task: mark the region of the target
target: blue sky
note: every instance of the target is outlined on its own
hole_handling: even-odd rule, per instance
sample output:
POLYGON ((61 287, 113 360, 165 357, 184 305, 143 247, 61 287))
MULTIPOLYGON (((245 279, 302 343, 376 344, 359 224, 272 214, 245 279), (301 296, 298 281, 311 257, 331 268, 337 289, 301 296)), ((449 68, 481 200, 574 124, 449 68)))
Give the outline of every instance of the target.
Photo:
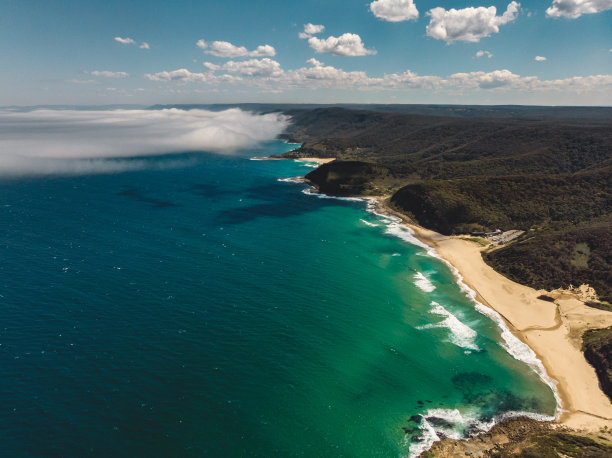
POLYGON ((0 105, 65 104, 123 104, 252 102, 330 102, 589 105, 612 105, 612 0, 467 1, 393 0, 359 1, 346 0, 260 1, 225 1, 3 0, 0 15, 0 105))

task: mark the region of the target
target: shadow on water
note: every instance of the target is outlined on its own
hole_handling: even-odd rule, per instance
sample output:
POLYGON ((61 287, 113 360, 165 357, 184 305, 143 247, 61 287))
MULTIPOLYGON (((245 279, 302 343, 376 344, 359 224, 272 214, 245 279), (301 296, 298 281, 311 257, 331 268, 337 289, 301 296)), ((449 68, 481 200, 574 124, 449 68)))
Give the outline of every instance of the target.
POLYGON ((155 199, 144 196, 140 191, 135 188, 131 188, 121 192, 118 195, 132 198, 138 201, 147 203, 152 204, 153 208, 158 208, 177 207, 178 205, 172 202, 155 199))
POLYGON ((287 195, 284 191, 279 192, 278 183, 273 184, 258 186, 247 189, 244 193, 249 200, 256 200, 260 202, 230 209, 220 210, 217 214, 217 218, 221 224, 239 224, 247 222, 263 217, 269 217, 284 218, 321 210, 322 207, 350 206, 354 203, 335 199, 320 199, 316 202, 314 197, 299 193, 287 195))
POLYGON ((523 397, 517 396, 506 390, 501 390, 494 388, 495 385, 492 378, 487 375, 476 372, 464 372, 453 377, 452 381, 454 385, 462 394, 465 403, 474 406, 478 406, 486 416, 492 417, 500 412, 507 411, 519 411, 538 412, 543 410, 541 404, 536 398, 530 397, 523 397))

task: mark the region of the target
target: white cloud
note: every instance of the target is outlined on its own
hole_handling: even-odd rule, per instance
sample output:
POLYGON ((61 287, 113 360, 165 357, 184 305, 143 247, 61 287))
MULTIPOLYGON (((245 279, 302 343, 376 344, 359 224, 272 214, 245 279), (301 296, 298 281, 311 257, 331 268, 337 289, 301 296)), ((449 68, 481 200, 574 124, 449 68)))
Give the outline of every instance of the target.
POLYGON ((133 44, 135 44, 135 41, 131 38, 124 38, 117 36, 118 37, 114 37, 114 40, 124 45, 133 44))
POLYGON ((99 77, 116 78, 125 78, 129 76, 129 74, 125 72, 116 72, 104 70, 104 71, 95 70, 90 72, 86 72, 93 76, 99 77))
POLYGON ((426 14, 431 17, 430 22, 426 28, 428 36, 451 43, 455 41, 479 42, 481 38, 486 37, 499 32, 499 26, 503 25, 515 20, 518 15, 520 4, 515 1, 513 1, 508 4, 506 11, 501 16, 497 16, 497 10, 495 6, 487 7, 470 7, 458 10, 453 8, 449 10, 439 7, 433 8, 426 14))
POLYGON ((152 81, 165 82, 176 82, 181 84, 194 83, 205 83, 209 84, 230 83, 240 82, 242 78, 231 75, 215 75, 211 72, 205 73, 195 73, 183 68, 169 72, 167 71, 158 72, 153 74, 145 74, 144 77, 152 81))
POLYGON ((359 35, 350 33, 345 33, 338 37, 331 36, 325 39, 320 39, 316 37, 312 37, 307 40, 311 48, 317 53, 327 53, 339 56, 362 56, 376 54, 376 50, 370 49, 366 49, 359 35))
POLYGON ((231 43, 224 41, 213 41, 211 44, 201 39, 197 41, 196 46, 202 49, 205 53, 224 58, 249 57, 270 57, 276 54, 275 48, 269 45, 261 45, 251 52, 245 46, 236 46, 231 43))
POLYGON ((97 81, 91 79, 87 80, 71 79, 73 80, 68 80, 68 82, 76 84, 93 84, 97 83, 97 81))
POLYGON ((325 28, 323 25, 317 25, 310 23, 304 25, 304 30, 298 34, 299 38, 302 39, 306 39, 311 37, 315 34, 317 34, 323 32, 325 28))
POLYGON ((547 60, 547 58, 542 56, 535 56, 534 60, 538 62, 542 62, 547 60))
POLYGON ((221 69, 221 66, 210 62, 203 62, 203 66, 207 68, 208 70, 213 71, 213 72, 218 70, 221 69))
POLYGON ((177 160, 152 161, 148 159, 125 159, 141 156, 163 155, 188 151, 202 151, 226 153, 256 145, 275 138, 288 124, 287 118, 278 114, 258 115, 236 109, 214 112, 202 110, 188 110, 169 109, 165 110, 118 110, 106 111, 38 110, 30 112, 0 111, 0 131, 4 132, 0 138, 0 175, 33 175, 111 173, 153 167, 161 168, 176 166, 177 160))
POLYGON ((449 81, 450 85, 462 89, 469 88, 494 89, 516 85, 522 80, 520 75, 514 74, 505 68, 504 70, 496 70, 488 73, 481 71, 466 73, 457 73, 450 76, 449 81))
POLYGON ((230 84, 239 84, 245 87, 256 87, 263 91, 281 91, 299 88, 314 90, 322 88, 333 88, 343 90, 391 90, 414 89, 456 92, 471 91, 511 91, 526 93, 537 91, 557 91, 576 94, 591 93, 601 93, 608 94, 612 89, 612 75, 596 75, 555 80, 541 80, 534 76, 522 76, 514 73, 507 69, 495 70, 490 72, 478 71, 466 73, 456 73, 446 77, 434 75, 419 75, 409 70, 399 73, 386 74, 381 77, 372 77, 363 71, 346 71, 326 64, 316 59, 312 58, 307 61, 307 66, 292 70, 284 70, 274 61, 264 63, 265 59, 242 62, 228 62, 214 70, 220 72, 235 72, 239 75, 226 73, 193 73, 185 69, 181 69, 170 72, 161 72, 144 77, 157 82, 196 83, 211 85, 230 84), (250 76, 245 79, 241 75, 250 76))
POLYGON ((283 72, 278 62, 268 58, 264 58, 262 59, 253 59, 245 61, 229 61, 222 66, 221 68, 229 73, 235 73, 248 76, 280 76, 283 72))
POLYGON ((553 0, 552 6, 546 10, 546 16, 555 18, 564 17, 574 19, 579 17, 584 14, 592 14, 612 9, 612 0, 553 0))
POLYGON ((489 58, 492 58, 493 56, 494 55, 490 52, 486 50, 480 50, 476 52, 476 57, 480 57, 478 58, 485 56, 489 58))
POLYGON ((308 63, 311 67, 304 67, 286 72, 280 83, 288 87, 303 87, 307 88, 322 87, 327 88, 332 87, 336 88, 357 87, 363 87, 369 85, 369 78, 365 72, 361 71, 346 72, 331 66, 327 66, 315 59, 309 59, 308 63))
POLYGON ((306 61, 307 65, 308 64, 315 67, 319 67, 324 66, 324 64, 316 59, 315 58, 311 58, 306 61))
POLYGON ((390 22, 398 22, 418 19, 419 13, 415 5, 413 0, 377 0, 370 3, 370 11, 378 18, 390 22))
MULTIPOLYGON (((124 45, 135 45, 138 43, 133 39, 128 37, 124 38, 117 36, 118 37, 114 37, 114 40, 124 45)), ((140 49, 145 49, 149 50, 150 49, 150 45, 146 42, 142 42, 139 46, 140 49)))

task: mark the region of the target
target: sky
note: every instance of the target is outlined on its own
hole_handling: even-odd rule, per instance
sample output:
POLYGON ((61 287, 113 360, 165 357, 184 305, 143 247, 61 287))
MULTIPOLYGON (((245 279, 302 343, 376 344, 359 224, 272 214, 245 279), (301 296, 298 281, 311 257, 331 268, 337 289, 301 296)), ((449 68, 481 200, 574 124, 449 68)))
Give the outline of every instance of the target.
POLYGON ((196 1, 124 0, 1 0, 0 5, 0 106, 52 104, 74 105, 272 102, 277 103, 406 103, 463 104, 596 105, 612 106, 612 0, 534 0, 512 1, 474 0, 387 0, 365 1, 343 0, 196 1))

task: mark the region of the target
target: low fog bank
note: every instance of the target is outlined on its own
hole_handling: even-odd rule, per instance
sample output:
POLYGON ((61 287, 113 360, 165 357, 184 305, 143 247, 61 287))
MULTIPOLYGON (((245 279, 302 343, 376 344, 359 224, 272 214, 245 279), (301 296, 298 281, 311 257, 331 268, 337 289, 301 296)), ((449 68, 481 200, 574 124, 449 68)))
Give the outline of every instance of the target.
POLYGON ((0 175, 32 175, 114 173, 152 167, 177 167, 181 161, 164 161, 166 165, 156 164, 154 160, 130 159, 135 157, 172 154, 199 151, 227 154, 252 147, 275 138, 285 129, 289 121, 286 116, 278 114, 261 115, 236 109, 230 109, 218 112, 197 109, 183 110, 173 108, 160 110, 53 110, 45 109, 28 112, 0 111, 0 175))

